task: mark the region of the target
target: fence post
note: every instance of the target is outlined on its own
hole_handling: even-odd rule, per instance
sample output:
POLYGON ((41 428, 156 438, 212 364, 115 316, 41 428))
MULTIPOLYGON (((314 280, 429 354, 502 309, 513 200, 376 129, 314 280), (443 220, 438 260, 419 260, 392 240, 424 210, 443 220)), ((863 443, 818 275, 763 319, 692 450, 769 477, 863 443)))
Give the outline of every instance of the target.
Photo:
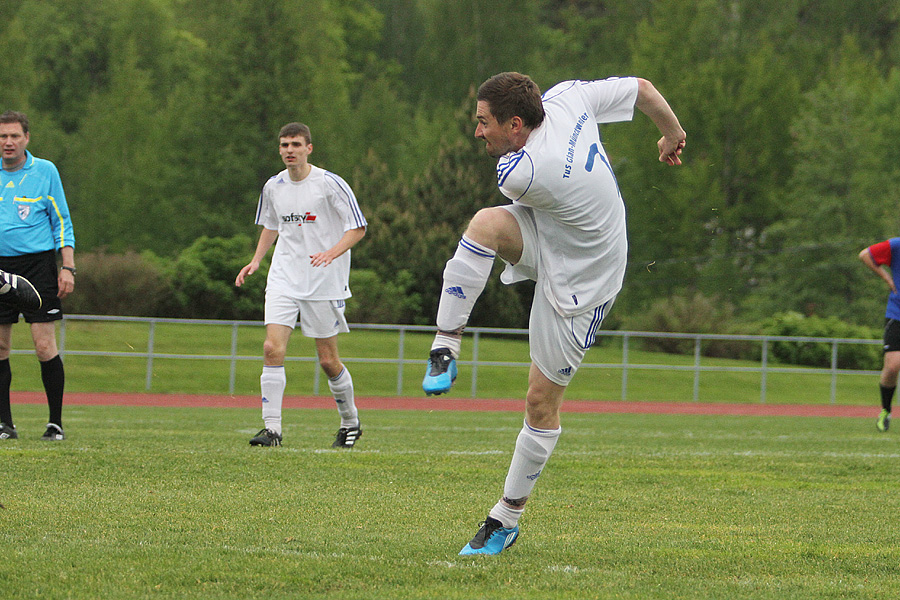
POLYGON ((477 370, 479 350, 480 331, 476 330, 473 335, 472 363, 471 368, 471 397, 475 398, 477 394, 477 370))
POLYGON ((405 328, 401 327, 399 330, 398 349, 398 361, 397 384, 397 395, 402 397, 403 387, 403 375, 405 351, 405 328))
POLYGON ((699 388, 700 368, 701 346, 701 339, 699 335, 695 338, 694 359, 694 364, 695 368, 694 373, 694 378, 693 399, 696 403, 699 399, 699 388))
POLYGON ((146 374, 145 389, 150 392, 152 384, 153 354, 154 350, 155 320, 151 319, 149 323, 148 344, 148 350, 146 374))
POLYGON ((233 396, 235 387, 236 367, 237 344, 238 330, 238 323, 234 322, 232 326, 231 358, 230 364, 229 385, 229 394, 233 396))
POLYGON ((764 335, 762 342, 761 369, 761 394, 760 403, 766 403, 767 379, 767 370, 768 348, 768 338, 764 335))
POLYGON ((836 399, 836 385, 837 375, 838 353, 838 343, 836 339, 832 342, 831 371, 831 403, 835 405, 836 399))
POLYGON ((622 383, 621 400, 626 402, 627 396, 627 380, 628 358, 628 343, 629 337, 627 331, 623 336, 622 365, 622 383))
POLYGON ((58 352, 61 357, 65 358, 65 350, 66 328, 66 320, 67 319, 63 318, 60 323, 60 339, 58 347, 58 352))

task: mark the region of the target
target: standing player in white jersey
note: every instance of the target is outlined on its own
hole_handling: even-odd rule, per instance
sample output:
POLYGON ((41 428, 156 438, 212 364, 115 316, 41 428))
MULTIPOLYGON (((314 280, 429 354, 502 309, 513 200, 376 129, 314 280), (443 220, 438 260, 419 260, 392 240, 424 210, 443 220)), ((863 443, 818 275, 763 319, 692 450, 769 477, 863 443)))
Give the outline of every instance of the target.
POLYGON ((355 402, 352 377, 339 358, 336 334, 349 331, 344 314, 345 300, 351 296, 349 287, 350 249, 364 236, 367 224, 351 188, 341 177, 308 163, 308 158, 313 149, 310 130, 305 124, 291 123, 282 128, 279 134, 279 151, 286 169, 268 180, 264 186, 259 200, 256 221, 262 228, 253 260, 237 274, 235 283, 239 288, 247 277, 259 269, 260 263, 274 242, 275 248, 266 286, 265 309, 266 334, 263 372, 260 379, 264 428, 249 441, 252 446, 279 446, 282 441, 282 406, 286 380, 284 363, 288 342, 299 318, 302 334, 315 339, 318 361, 326 375, 342 421, 332 446, 338 448, 353 448, 362 433, 355 402))
POLYGON ((508 263, 500 278, 505 284, 530 279, 537 281, 528 328, 532 363, 529 374, 524 426, 519 434, 500 500, 490 511, 481 528, 459 554, 497 554, 517 541, 519 516, 560 435, 560 410, 564 393, 622 285, 626 262, 627 246, 624 205, 596 124, 631 120, 635 106, 652 119, 664 136, 658 141, 659 161, 678 166, 686 135, 667 102, 649 81, 637 78, 618 78, 596 81, 568 81, 555 85, 542 96, 533 80, 519 73, 501 73, 482 83, 477 96, 475 137, 485 141, 487 154, 498 159, 498 188, 513 204, 480 210, 469 223, 455 254, 446 265, 437 318, 437 331, 422 387, 427 395, 446 393, 455 379, 463 329, 492 269, 496 255, 508 263))

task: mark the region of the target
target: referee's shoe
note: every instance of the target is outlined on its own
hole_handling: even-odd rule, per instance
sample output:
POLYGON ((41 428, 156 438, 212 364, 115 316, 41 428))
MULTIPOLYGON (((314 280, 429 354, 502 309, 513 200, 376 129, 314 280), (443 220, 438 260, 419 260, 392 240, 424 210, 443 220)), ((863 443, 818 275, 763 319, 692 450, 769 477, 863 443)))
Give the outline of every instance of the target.
POLYGON ((42 301, 40 296, 32 284, 25 277, 0 270, 0 303, 11 306, 16 309, 21 310, 38 310, 42 305, 42 301))

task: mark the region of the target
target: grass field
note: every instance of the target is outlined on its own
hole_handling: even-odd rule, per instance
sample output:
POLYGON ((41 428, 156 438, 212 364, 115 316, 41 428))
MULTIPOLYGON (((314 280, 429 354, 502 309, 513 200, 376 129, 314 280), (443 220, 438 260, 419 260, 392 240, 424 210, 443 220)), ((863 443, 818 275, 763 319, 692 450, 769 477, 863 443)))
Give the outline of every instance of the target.
MULTIPOLYGON (((362 362, 373 359, 398 359, 398 333, 356 329, 340 337, 340 352, 352 372, 358 396, 397 395, 397 364, 362 362)), ((65 355, 67 391, 144 392, 146 383, 146 357, 83 356, 73 354, 65 355)), ((226 360, 156 358, 153 363, 152 392, 224 394, 229 392, 230 363, 226 360)), ((146 323, 125 322, 67 321, 65 341, 66 351, 147 352, 149 329, 146 323)), ((621 368, 594 368, 590 365, 622 364, 621 340, 607 338, 588 352, 583 367, 566 392, 569 400, 621 400, 623 375, 621 368)), ((173 355, 230 355, 233 334, 229 325, 165 323, 155 326, 154 352, 173 355)), ((627 399, 647 401, 689 401, 693 399, 694 372, 669 369, 628 370, 627 399)), ((831 402, 831 378, 829 374, 768 373, 766 401, 770 403, 823 404, 831 402)), ((697 399, 702 402, 759 403, 761 374, 757 372, 702 372, 697 399)), ((264 328, 248 325, 239 327, 235 354, 247 358, 236 363, 234 393, 238 395, 258 394, 264 328)), ((313 342, 297 333, 289 345, 289 358, 305 360, 289 362, 287 395, 313 395, 316 370, 313 342)), ((477 397, 524 397, 528 367, 479 367, 477 397)), ((12 361, 14 390, 41 390, 40 373, 32 353, 29 332, 22 326, 14 328, 12 361)), ((407 333, 403 358, 412 361, 404 366, 402 396, 418 396, 432 334, 407 333)), ((878 404, 877 376, 870 374, 840 374, 836 382, 836 404, 878 404)), ((527 343, 523 338, 481 336, 479 360, 522 363, 530 362, 527 343)), ((694 356, 642 351, 636 341, 628 353, 629 364, 691 367, 694 356)), ((760 362, 702 358, 701 366, 759 368, 760 362)), ((471 396, 471 369, 464 365, 451 396, 471 396)), ((461 359, 471 359, 472 339, 466 338, 461 359)), ((328 392, 325 380, 320 378, 319 393, 328 392)))
POLYGON ((815 599, 896 598, 900 559, 898 443, 896 433, 877 434, 870 419, 565 414, 563 435, 525 513, 519 543, 498 557, 457 557, 499 494, 522 415, 515 413, 369 411, 363 415, 365 435, 352 452, 329 449, 338 420, 331 410, 289 410, 285 416, 285 446, 277 449, 250 448, 246 441, 259 428, 259 410, 241 409, 69 406, 64 417, 69 439, 61 443, 40 442, 47 407, 39 405, 14 406, 21 439, 0 444, 3 485, 0 495, 0 587, 5 598, 180 598, 421 599, 815 599))

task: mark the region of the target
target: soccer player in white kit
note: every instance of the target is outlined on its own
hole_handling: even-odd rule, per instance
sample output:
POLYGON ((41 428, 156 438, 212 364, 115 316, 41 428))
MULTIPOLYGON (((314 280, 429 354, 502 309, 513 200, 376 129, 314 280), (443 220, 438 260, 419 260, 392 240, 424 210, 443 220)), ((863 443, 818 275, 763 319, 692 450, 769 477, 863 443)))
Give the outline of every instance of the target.
POLYGON ((262 228, 253 259, 237 275, 235 283, 239 288, 248 276, 258 270, 261 261, 274 243, 275 248, 267 281, 265 303, 266 338, 264 344, 264 365, 260 380, 264 428, 250 440, 250 445, 277 446, 282 442, 282 406, 286 380, 284 363, 288 342, 299 318, 302 335, 314 338, 319 364, 325 373, 342 422, 332 446, 338 448, 353 448, 362 433, 354 398, 353 380, 338 354, 337 333, 349 331, 344 314, 345 300, 351 296, 349 287, 350 249, 364 236, 367 224, 351 188, 340 176, 310 164, 308 158, 313 149, 309 127, 300 123, 289 123, 279 131, 279 151, 286 168, 265 183, 259 200, 256 221, 262 228))
POLYGON ((422 387, 428 395, 446 393, 456 376, 462 333, 477 298, 483 290, 497 255, 507 263, 500 279, 506 284, 529 279, 537 282, 528 326, 531 358, 524 424, 519 434, 500 500, 491 510, 476 535, 459 554, 497 554, 514 543, 519 535, 518 521, 528 499, 560 436, 560 410, 564 393, 622 285, 627 257, 625 207, 596 124, 631 120, 635 106, 652 119, 664 136, 658 141, 659 161, 678 166, 687 136, 667 102, 648 80, 630 77, 591 81, 565 81, 541 94, 537 84, 520 73, 500 73, 484 82, 477 93, 475 136, 485 142, 488 155, 499 159, 497 169, 499 190, 513 203, 481 210, 473 217, 445 271, 437 318, 437 329, 422 387))

